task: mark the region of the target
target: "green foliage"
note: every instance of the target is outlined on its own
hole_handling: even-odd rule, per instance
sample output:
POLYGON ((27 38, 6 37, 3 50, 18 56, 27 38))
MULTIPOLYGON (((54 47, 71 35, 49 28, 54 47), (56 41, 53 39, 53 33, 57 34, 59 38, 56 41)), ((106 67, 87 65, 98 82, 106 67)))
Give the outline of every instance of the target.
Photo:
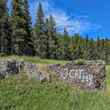
POLYGON ((64 59, 67 59, 65 60, 70 59, 71 59, 71 54, 69 45, 70 43, 70 39, 66 28, 64 28, 64 34, 63 32, 64 40, 63 38, 64 45, 63 49, 64 59))
POLYGON ((45 27, 44 18, 44 14, 41 3, 39 3, 37 14, 37 19, 35 20, 37 20, 34 31, 34 46, 36 51, 36 55, 41 57, 44 58, 45 58, 47 54, 46 50, 47 52, 47 37, 45 33, 45 27))
POLYGON ((19 0, 13 0, 13 11, 12 16, 13 14, 12 20, 13 30, 12 34, 13 38, 13 49, 15 54, 20 55, 32 55, 33 53, 33 45, 31 33, 31 24, 28 8, 28 4, 27 0, 23 0, 17 1, 19 0))
POLYGON ((9 56, 5 53, 0 53, 0 57, 6 57, 9 56))
POLYGON ((0 18, 2 18, 6 13, 6 0, 0 0, 0 18))
POLYGON ((11 52, 11 43, 12 45, 11 41, 12 37, 11 39, 11 33, 12 31, 11 26, 11 22, 7 12, 6 4, 6 0, 1 0, 0 3, 0 52, 8 54, 12 53, 11 52))
POLYGON ((41 58, 53 59, 72 60, 80 59, 93 60, 99 60, 99 59, 103 60, 107 63, 105 64, 110 64, 110 40, 106 38, 107 39, 101 39, 98 35, 97 40, 91 39, 90 40, 89 36, 84 37, 77 33, 72 36, 69 35, 67 30, 69 29, 64 28, 64 33, 62 34, 57 31, 57 26, 55 20, 55 18, 51 15, 47 18, 46 19, 45 14, 41 3, 40 2, 37 9, 36 23, 34 27, 32 27, 31 22, 31 18, 29 12, 28 0, 12 0, 12 10, 11 14, 8 15, 6 5, 7 1, 5 0, 1 0, 0 3, 0 51, 1 53, 10 54, 22 55, 33 56, 37 56, 41 58))
POLYGON ((78 65, 82 65, 86 64, 86 61, 82 59, 78 59, 77 61, 76 59, 74 63, 78 65))
POLYGON ((54 19, 52 15, 50 15, 50 16, 46 21, 46 28, 47 42, 47 58, 53 58, 57 59, 57 55, 58 45, 58 39, 56 35, 57 35, 56 28, 56 24, 54 19))
MULTIPOLYGON (((64 82, 57 79, 54 80, 50 82, 46 82, 40 83, 41 82, 34 80, 36 79, 29 80, 25 73, 22 73, 16 76, 13 76, 3 80, 0 80, 0 110, 109 110, 110 108, 109 104, 110 102, 110 91, 108 91, 110 87, 109 83, 110 81, 109 77, 108 77, 107 82, 108 86, 106 87, 108 88, 107 91, 102 92, 98 91, 82 91, 75 87, 72 87, 67 84, 64 82)), ((110 76, 110 68, 108 65, 107 70, 107 76, 109 76, 110 76)))
POLYGON ((10 56, 3 53, 0 54, 0 59, 15 59, 19 61, 22 60, 26 61, 37 64, 61 64, 62 65, 68 63, 69 61, 62 60, 48 59, 43 59, 39 57, 34 57, 36 56, 32 57, 26 56, 22 56, 10 55, 10 56))

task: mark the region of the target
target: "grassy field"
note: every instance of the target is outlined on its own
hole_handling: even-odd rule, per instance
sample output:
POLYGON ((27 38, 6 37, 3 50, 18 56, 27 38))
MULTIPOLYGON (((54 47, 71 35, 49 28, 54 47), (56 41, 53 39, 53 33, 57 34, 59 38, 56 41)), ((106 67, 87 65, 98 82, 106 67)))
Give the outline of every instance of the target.
MULTIPOLYGON (((99 92, 101 91, 94 92, 82 91, 74 87, 72 87, 59 80, 55 78, 52 82, 46 82, 40 83, 40 82, 35 80, 35 79, 30 80, 25 74, 26 73, 22 73, 18 75, 9 77, 8 79, 0 80, 0 110, 110 110, 110 66, 107 66, 107 82, 107 90, 105 91, 99 92)), ((43 61, 43 60, 36 58, 27 58, 26 57, 23 59, 37 63, 49 63, 50 64, 54 62, 54 64, 58 63, 62 64, 67 62, 64 61, 58 61, 58 62, 54 60, 44 60, 44 62, 43 61)))
POLYGON ((20 56, 16 56, 12 55, 14 56, 8 56, 4 57, 6 56, 2 57, 0 55, 0 59, 13 59, 22 60, 34 63, 41 64, 64 64, 68 62, 68 61, 63 60, 59 60, 47 59, 42 59, 38 57, 32 57, 22 56, 18 57, 20 56))

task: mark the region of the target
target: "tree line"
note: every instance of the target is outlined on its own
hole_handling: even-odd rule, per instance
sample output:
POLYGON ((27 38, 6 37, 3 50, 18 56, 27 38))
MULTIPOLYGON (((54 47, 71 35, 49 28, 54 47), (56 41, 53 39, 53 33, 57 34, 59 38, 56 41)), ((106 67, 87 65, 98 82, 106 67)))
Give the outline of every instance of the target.
POLYGON ((36 21, 35 26, 32 26, 31 19, 29 11, 29 7, 28 0, 12 0, 12 8, 11 13, 8 13, 7 4, 7 0, 0 0, 0 51, 1 55, 3 53, 9 55, 13 54, 18 55, 37 56, 42 57, 40 58, 56 59, 73 60, 82 58, 80 59, 96 60, 101 59, 107 62, 107 63, 110 62, 110 39, 104 38, 106 39, 100 39, 100 37, 97 37, 97 40, 92 39, 88 36, 83 37, 78 34, 79 33, 72 35, 74 36, 69 36, 68 32, 66 28, 64 28, 64 32, 62 33, 57 32, 57 28, 55 20, 53 16, 51 15, 47 18, 46 19, 45 14, 41 3, 39 3, 37 10, 36 17, 36 21))

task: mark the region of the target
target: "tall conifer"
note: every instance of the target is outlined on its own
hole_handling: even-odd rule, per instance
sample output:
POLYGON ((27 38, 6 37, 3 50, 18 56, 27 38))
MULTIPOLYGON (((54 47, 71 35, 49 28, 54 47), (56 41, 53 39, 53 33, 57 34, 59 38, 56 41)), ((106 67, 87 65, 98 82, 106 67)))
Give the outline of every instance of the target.
POLYGON ((15 53, 15 54, 20 55, 31 55, 32 53, 32 48, 33 48, 32 44, 31 31, 31 27, 30 25, 31 21, 29 15, 28 5, 28 1, 26 0, 13 0, 13 12, 12 10, 13 14, 12 13, 13 17, 12 19, 13 25, 13 34, 12 32, 13 38, 13 49, 15 53))
POLYGON ((56 29, 56 24, 54 19, 52 15, 50 15, 50 16, 47 20, 47 24, 46 22, 47 26, 46 24, 47 29, 47 33, 48 41, 47 39, 48 44, 47 42, 48 49, 48 53, 49 51, 48 56, 50 58, 57 58, 57 56, 58 50, 57 52, 58 48, 58 41, 56 29))
POLYGON ((34 46, 36 50, 36 55, 41 57, 44 58, 47 56, 47 36, 45 34, 46 29, 45 28, 45 23, 44 14, 43 10, 42 5, 40 2, 38 6, 37 16, 35 28, 34 35, 34 46))
POLYGON ((31 22, 31 18, 29 14, 29 9, 28 0, 23 0, 23 17, 25 22, 24 27, 25 25, 24 30, 26 31, 26 35, 24 37, 25 48, 24 53, 27 55, 33 55, 34 53, 34 49, 32 35, 32 31, 31 22))
POLYGON ((10 54, 11 52, 11 25, 10 18, 7 11, 7 5, 6 7, 7 1, 8 0, 0 0, 0 52, 3 53, 10 54))

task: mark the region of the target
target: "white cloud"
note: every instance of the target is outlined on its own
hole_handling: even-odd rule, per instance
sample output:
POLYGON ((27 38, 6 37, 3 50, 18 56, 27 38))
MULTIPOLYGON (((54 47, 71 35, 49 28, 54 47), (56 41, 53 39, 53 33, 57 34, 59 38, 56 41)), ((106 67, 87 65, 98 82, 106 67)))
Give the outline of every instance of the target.
POLYGON ((48 0, 44 0, 43 2, 42 0, 43 7, 45 11, 47 17, 51 14, 55 18, 57 25, 57 26, 60 31, 63 31, 64 27, 68 27, 67 28, 70 33, 70 34, 77 33, 86 33, 88 31, 96 31, 101 28, 100 27, 100 26, 89 21, 87 16, 83 16, 75 17, 76 18, 72 17, 64 11, 55 7, 55 5, 52 1, 48 0))
MULTIPOLYGON (((96 31, 101 28, 100 27, 100 26, 96 24, 95 24, 92 22, 90 22, 89 17, 85 16, 83 16, 71 17, 73 16, 71 13, 67 13, 63 10, 58 8, 57 9, 53 1, 51 0, 29 0, 30 10, 30 11, 32 18, 33 24, 35 23, 36 19, 36 15, 37 11, 36 13, 38 7, 38 3, 39 1, 42 2, 43 8, 45 12, 46 17, 48 17, 51 13, 55 19, 57 26, 58 30, 61 32, 63 31, 64 27, 68 27, 67 28, 70 34, 79 33, 85 33, 89 31, 96 31)), ((8 3, 8 7, 10 7, 11 3, 12 0, 7 0, 9 1, 8 3)))
POLYGON ((57 26, 58 30, 61 32, 63 31, 64 27, 68 27, 67 28, 70 34, 79 33, 85 33, 89 31, 96 31, 101 28, 100 27, 100 26, 89 21, 87 16, 72 17, 71 14, 70 16, 68 12, 67 14, 64 10, 56 8, 56 7, 53 1, 51 0, 30 0, 31 2, 30 7, 31 5, 31 13, 33 17, 34 20, 35 18, 36 12, 38 5, 38 1, 42 2, 43 8, 45 12, 47 18, 50 14, 51 16, 52 14, 55 19, 57 26))

